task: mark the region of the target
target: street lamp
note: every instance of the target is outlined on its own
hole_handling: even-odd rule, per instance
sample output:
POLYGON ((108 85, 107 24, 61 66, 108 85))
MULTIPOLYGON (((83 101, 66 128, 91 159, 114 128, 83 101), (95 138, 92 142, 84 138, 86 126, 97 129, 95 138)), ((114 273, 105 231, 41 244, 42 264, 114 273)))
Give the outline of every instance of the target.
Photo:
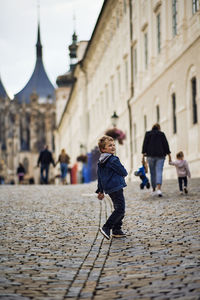
POLYGON ((117 121, 119 117, 116 113, 116 111, 114 111, 113 115, 111 117, 113 127, 116 127, 117 123, 117 121))
POLYGON ((86 146, 82 144, 80 144, 80 151, 81 155, 85 153, 83 152, 86 152, 86 146))

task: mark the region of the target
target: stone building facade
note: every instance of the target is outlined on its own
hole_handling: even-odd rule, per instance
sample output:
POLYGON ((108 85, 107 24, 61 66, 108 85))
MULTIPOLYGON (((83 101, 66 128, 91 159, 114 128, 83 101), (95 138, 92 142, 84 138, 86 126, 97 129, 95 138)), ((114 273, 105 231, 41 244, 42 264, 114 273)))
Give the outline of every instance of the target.
MULTIPOLYGON (((40 27, 38 24, 38 34, 36 48, 36 64, 32 76, 24 88, 20 92, 15 95, 13 100, 10 100, 2 83, 0 83, 0 120, 1 124, 0 129, 0 146, 1 156, 0 175, 4 177, 6 182, 17 182, 16 173, 17 167, 20 162, 24 165, 26 172, 26 180, 33 178, 35 183, 39 183, 40 179, 39 170, 36 166, 39 153, 47 143, 50 150, 54 152, 55 146, 53 133, 54 133, 56 119, 55 116, 55 95, 54 88, 49 79, 44 68, 42 57, 42 47, 40 37, 40 27)), ((54 173, 51 169, 50 178, 54 179, 54 173)))
MULTIPOLYGON (((73 73, 76 79, 56 131, 57 147, 58 153, 62 147, 67 149, 73 163, 81 152, 80 145, 84 145, 84 149, 89 152, 96 146, 98 138, 108 129, 112 127, 111 117, 115 110, 119 117, 117 127, 126 133, 126 139, 123 145, 117 145, 117 153, 129 171, 130 178, 134 180, 133 171, 141 165, 141 149, 145 132, 150 129, 155 122, 159 122, 168 139, 173 159, 178 151, 182 150, 190 165, 192 176, 200 176, 200 57, 199 53, 200 45, 200 9, 198 0, 185 0, 181 1, 171 0, 162 1, 158 0, 128 0, 111 0, 104 2, 90 41, 87 47, 83 58, 76 66, 73 73)), ((165 178, 174 178, 176 173, 173 167, 169 166, 166 161, 164 174, 165 178)))

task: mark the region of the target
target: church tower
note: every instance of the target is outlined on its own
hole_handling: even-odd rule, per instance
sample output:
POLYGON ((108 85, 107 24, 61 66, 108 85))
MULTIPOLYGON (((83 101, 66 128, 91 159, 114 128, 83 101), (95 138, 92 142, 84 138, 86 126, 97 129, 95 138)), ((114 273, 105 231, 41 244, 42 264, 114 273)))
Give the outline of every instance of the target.
MULTIPOLYGON (((36 63, 32 75, 24 88, 15 95, 13 101, 8 100, 4 101, 4 114, 2 109, 0 112, 0 121, 3 125, 2 119, 4 118, 5 128, 5 139, 0 139, 7 141, 5 143, 0 141, 2 147, 6 149, 6 161, 5 161, 8 171, 7 177, 9 181, 17 181, 16 176, 16 170, 19 163, 24 165, 26 172, 25 180, 28 184, 29 179, 34 179, 34 183, 39 183, 40 179, 39 169, 35 168, 39 154, 45 145, 48 145, 50 150, 54 152, 55 109, 55 90, 46 73, 43 62, 42 47, 41 41, 40 26, 38 21, 36 51, 36 63)), ((2 96, 7 99, 7 95, 1 81, 0 84, 0 99, 2 96)), ((54 180, 54 172, 51 168, 50 179, 54 180)), ((3 101, 1 99, 0 106, 3 101)))
POLYGON ((75 30, 72 36, 72 44, 68 46, 69 51, 70 63, 70 68, 65 74, 58 76, 56 82, 58 86, 56 90, 56 125, 58 125, 62 116, 63 111, 68 99, 72 86, 75 81, 75 79, 73 75, 73 71, 78 60, 77 59, 77 48, 78 50, 77 37, 75 30))

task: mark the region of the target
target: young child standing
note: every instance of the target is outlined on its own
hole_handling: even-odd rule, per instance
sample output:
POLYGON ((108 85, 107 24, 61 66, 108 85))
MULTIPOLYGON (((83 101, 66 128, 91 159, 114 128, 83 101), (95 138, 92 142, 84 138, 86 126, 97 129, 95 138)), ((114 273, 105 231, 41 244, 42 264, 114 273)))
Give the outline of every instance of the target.
POLYGON ((180 194, 183 195, 183 189, 186 195, 188 193, 187 184, 187 177, 189 177, 190 179, 191 176, 188 164, 186 160, 184 160, 184 154, 181 150, 180 152, 178 152, 176 156, 177 160, 175 161, 171 161, 170 159, 169 163, 170 165, 174 165, 176 167, 178 179, 180 194), (183 182, 184 184, 184 189, 183 186, 183 182))
POLYGON ((128 175, 127 171, 121 163, 118 157, 114 155, 115 153, 115 144, 113 138, 106 135, 99 139, 98 145, 101 153, 98 164, 98 168, 97 172, 98 178, 98 187, 96 193, 98 193, 98 199, 101 200, 104 198, 104 193, 109 195, 113 203, 114 210, 106 222, 100 230, 103 235, 108 239, 110 239, 111 229, 112 231, 112 237, 121 237, 125 236, 122 230, 122 221, 124 217, 125 213, 125 201, 123 193, 123 189, 126 185, 124 177, 128 175))

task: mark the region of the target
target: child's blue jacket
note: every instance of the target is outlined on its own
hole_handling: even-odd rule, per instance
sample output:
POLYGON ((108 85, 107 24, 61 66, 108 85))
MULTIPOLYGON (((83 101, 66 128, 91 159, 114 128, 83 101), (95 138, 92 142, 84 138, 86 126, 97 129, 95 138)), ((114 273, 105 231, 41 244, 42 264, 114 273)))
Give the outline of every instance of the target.
POLYGON ((104 153, 104 156, 102 160, 100 156, 100 159, 98 165, 97 176, 98 174, 98 187, 96 193, 104 193, 109 194, 113 192, 117 191, 125 187, 126 185, 124 178, 124 177, 128 175, 127 171, 121 163, 118 157, 110 154, 104 153))

